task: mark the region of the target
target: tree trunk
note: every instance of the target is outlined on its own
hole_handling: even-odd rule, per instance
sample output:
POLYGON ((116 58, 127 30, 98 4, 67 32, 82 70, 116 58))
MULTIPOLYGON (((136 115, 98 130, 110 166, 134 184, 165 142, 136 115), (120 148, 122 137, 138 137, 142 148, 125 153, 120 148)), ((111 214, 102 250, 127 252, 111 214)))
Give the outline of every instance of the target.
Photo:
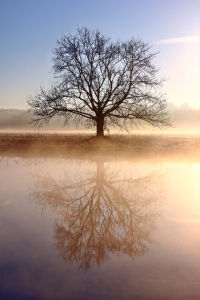
POLYGON ((104 117, 102 116, 98 116, 97 119, 97 132, 96 136, 99 137, 103 137, 104 135, 104 117))

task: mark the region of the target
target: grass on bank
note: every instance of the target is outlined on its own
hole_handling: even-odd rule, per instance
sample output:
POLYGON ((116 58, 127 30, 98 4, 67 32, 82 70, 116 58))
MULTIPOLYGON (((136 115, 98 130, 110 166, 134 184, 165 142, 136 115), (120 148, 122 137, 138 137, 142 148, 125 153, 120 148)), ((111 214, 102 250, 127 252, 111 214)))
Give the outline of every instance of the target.
POLYGON ((107 136, 102 139, 99 139, 93 136, 81 135, 46 134, 38 134, 0 133, 0 155, 5 156, 15 155, 26 156, 33 156, 37 155, 46 156, 53 156, 57 155, 62 156, 69 156, 78 155, 79 157, 95 155, 103 155, 120 156, 127 155, 131 156, 138 155, 164 155, 168 154, 186 155, 190 155, 190 153, 194 153, 200 158, 200 135, 171 135, 137 134, 130 136, 107 136))

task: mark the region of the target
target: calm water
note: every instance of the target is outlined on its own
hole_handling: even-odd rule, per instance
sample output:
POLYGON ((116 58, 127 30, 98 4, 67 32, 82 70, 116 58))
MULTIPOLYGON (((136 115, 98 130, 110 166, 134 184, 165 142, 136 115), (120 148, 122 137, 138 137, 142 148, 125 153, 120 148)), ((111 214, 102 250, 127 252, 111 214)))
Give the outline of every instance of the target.
POLYGON ((12 157, 13 158, 0 158, 0 299, 123 299, 200 299, 200 163, 177 162, 172 159, 156 163, 151 161, 114 160, 100 159, 94 160, 38 159, 12 157))

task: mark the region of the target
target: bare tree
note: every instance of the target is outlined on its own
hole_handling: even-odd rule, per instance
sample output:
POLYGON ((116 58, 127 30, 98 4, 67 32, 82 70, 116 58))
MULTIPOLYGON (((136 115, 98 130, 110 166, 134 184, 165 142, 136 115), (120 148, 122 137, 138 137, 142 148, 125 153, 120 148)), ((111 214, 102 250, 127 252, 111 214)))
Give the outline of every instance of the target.
POLYGON ((153 126, 161 127, 169 125, 166 110, 166 101, 158 90, 163 81, 156 78, 157 70, 153 64, 153 60, 157 53, 151 53, 151 47, 140 40, 131 39, 126 42, 114 42, 100 33, 99 30, 91 31, 84 27, 77 30, 76 35, 64 35, 58 42, 57 48, 54 50, 53 69, 55 78, 55 82, 48 91, 42 88, 38 94, 28 99, 28 103, 34 116, 33 122, 40 125, 47 123, 56 115, 63 116, 65 125, 72 121, 77 123, 75 124, 83 123, 89 126, 96 126, 97 136, 103 136, 106 128, 110 125, 117 125, 122 129, 127 129, 129 125, 138 125, 142 121, 149 123, 153 126))

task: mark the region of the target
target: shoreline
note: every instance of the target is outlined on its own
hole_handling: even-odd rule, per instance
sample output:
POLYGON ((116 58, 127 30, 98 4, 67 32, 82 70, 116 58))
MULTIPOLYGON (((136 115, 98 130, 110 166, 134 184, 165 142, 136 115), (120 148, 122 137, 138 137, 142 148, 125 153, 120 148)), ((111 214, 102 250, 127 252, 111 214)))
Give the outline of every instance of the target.
POLYGON ((16 133, 0 133, 0 156, 15 156, 32 157, 36 156, 47 157, 76 157, 87 159, 96 156, 105 156, 119 158, 124 156, 132 158, 138 157, 142 158, 143 157, 156 158, 157 156, 162 157, 170 157, 174 156, 179 157, 196 158, 194 159, 200 161, 200 135, 168 135, 162 134, 158 135, 150 134, 137 134, 129 136, 120 135, 106 136, 102 139, 98 139, 94 136, 88 135, 65 135, 56 133, 52 134, 41 133, 33 134, 28 133, 24 134, 16 133))

